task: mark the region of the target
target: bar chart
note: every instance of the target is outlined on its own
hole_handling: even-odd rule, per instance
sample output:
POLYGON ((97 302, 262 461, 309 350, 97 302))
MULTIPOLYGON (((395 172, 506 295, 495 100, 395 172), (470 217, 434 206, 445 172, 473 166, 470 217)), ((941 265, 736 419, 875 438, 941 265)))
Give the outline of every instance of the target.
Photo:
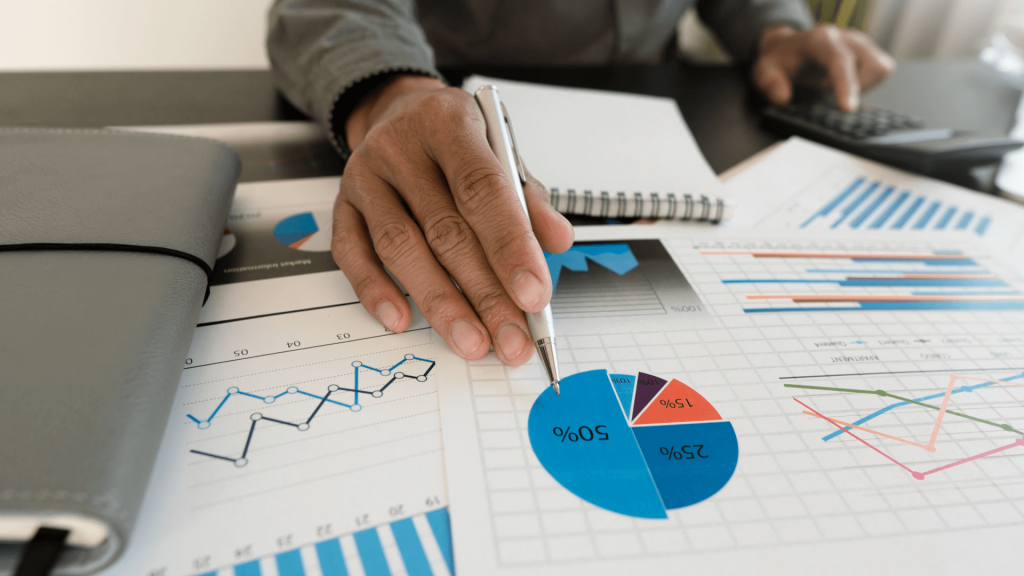
POLYGON ((724 277, 721 282, 734 288, 746 313, 773 313, 796 312, 961 310, 994 311, 1024 310, 1024 295, 1012 284, 962 251, 908 251, 904 252, 833 250, 770 250, 704 250, 699 252, 711 261, 725 259, 740 266, 756 261, 774 261, 773 271, 760 276, 724 277))
POLYGON ((367 576, 390 576, 403 573, 413 576, 443 576, 454 573, 448 511, 445 507, 424 514, 398 520, 342 536, 323 540, 311 545, 283 550, 277 554, 246 560, 228 568, 204 572, 201 576, 263 576, 275 573, 279 576, 304 576, 315 574, 326 576, 344 576, 361 573, 367 576))
POLYGON ((966 231, 983 237, 991 226, 993 218, 991 214, 931 197, 927 194, 906 189, 864 176, 858 176, 813 212, 800 225, 800 229, 833 229, 870 231, 874 230, 943 231, 966 231))

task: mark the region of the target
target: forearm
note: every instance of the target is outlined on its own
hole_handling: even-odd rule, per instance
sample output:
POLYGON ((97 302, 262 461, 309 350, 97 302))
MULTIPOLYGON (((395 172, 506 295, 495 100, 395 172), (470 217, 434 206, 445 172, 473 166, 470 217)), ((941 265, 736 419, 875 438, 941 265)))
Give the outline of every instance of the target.
MULTIPOLYGON (((345 117, 359 102, 343 96, 350 91, 358 92, 359 85, 381 74, 404 72, 439 77, 434 65, 433 54, 417 22, 412 0, 335 0, 318 2, 315 6, 300 0, 277 0, 270 11, 267 45, 276 86, 297 107, 317 120, 330 132, 343 136, 344 118, 334 118, 339 113, 345 117), (346 105, 347 109, 337 110, 338 103, 346 105)), ((338 139, 339 149, 346 153, 346 144, 338 139)))
POLYGON ((742 62, 751 63, 756 57, 763 34, 770 28, 782 25, 798 30, 805 30, 813 27, 814 21, 804 0, 699 0, 698 11, 701 20, 711 28, 733 56, 742 62))

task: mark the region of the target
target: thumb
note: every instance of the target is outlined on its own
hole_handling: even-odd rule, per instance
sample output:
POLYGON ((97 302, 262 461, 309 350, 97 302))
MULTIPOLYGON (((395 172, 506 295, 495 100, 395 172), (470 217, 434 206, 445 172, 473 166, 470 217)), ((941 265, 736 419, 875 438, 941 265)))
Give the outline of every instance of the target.
POLYGON ((754 82, 758 89, 773 105, 786 105, 792 97, 792 86, 789 76, 775 60, 764 56, 756 65, 754 71, 754 82))

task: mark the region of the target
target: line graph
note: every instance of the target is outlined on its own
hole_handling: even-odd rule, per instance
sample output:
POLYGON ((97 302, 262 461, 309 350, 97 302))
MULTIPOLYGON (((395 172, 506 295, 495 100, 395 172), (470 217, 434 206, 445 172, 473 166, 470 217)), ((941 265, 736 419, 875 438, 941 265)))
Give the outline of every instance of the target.
POLYGON ((290 421, 273 418, 260 412, 251 413, 248 434, 240 456, 236 458, 191 448, 190 453, 234 463, 236 467, 245 467, 249 462, 248 455, 257 426, 261 422, 293 427, 301 433, 309 430, 312 422, 325 404, 330 403, 347 408, 353 412, 361 411, 360 394, 368 395, 374 398, 381 398, 389 386, 401 379, 412 379, 424 383, 436 364, 435 361, 418 357, 413 354, 406 354, 401 361, 387 368, 378 368, 367 365, 360 361, 353 361, 351 365, 355 368, 353 388, 331 384, 327 387, 327 391, 321 396, 300 389, 296 386, 290 386, 283 392, 273 395, 263 396, 240 390, 237 386, 228 387, 226 394, 209 416, 201 420, 192 414, 185 415, 201 430, 209 429, 212 422, 230 398, 237 396, 259 400, 266 404, 272 404, 280 398, 290 395, 305 396, 319 401, 307 418, 296 421, 290 421), (381 388, 373 390, 360 389, 360 370, 368 370, 390 378, 381 388), (399 367, 412 360, 428 364, 423 374, 415 375, 394 371, 399 367), (347 403, 329 397, 347 392, 352 394, 351 402, 347 403))
POLYGON ((924 480, 927 476, 956 467, 1024 445, 1024 433, 1010 423, 997 421, 950 409, 951 400, 957 395, 965 395, 996 386, 1009 384, 1017 386, 1024 385, 1024 372, 999 379, 979 378, 948 372, 948 381, 943 391, 913 398, 880 389, 870 390, 842 387, 819 386, 787 383, 786 388, 819 392, 888 398, 896 401, 850 423, 825 414, 797 398, 792 399, 804 408, 803 413, 831 424, 837 429, 821 438, 824 443, 843 436, 849 436, 912 475, 916 480, 924 480), (948 416, 957 417, 996 430, 1013 433, 1017 438, 1010 442, 969 455, 953 459, 948 463, 923 471, 912 469, 899 459, 883 450, 877 445, 866 440, 864 436, 871 436, 919 449, 935 455, 938 451, 938 439, 948 416), (924 442, 917 441, 907 433, 898 434, 884 431, 874 424, 870 429, 863 425, 903 407, 923 408, 937 413, 928 431, 928 440, 924 442), (957 386, 960 381, 969 381, 977 383, 957 386), (941 399, 938 406, 927 402, 936 399, 941 399))

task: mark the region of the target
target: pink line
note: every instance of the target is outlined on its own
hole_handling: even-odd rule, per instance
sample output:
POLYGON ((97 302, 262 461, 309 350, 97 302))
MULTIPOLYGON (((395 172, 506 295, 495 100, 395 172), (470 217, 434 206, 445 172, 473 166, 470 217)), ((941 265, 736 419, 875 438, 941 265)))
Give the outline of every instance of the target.
POLYGON ((831 419, 818 412, 804 403, 794 397, 793 399, 797 402, 821 418, 827 420, 841 430, 850 435, 865 445, 900 467, 910 473, 916 478, 923 479, 923 475, 919 477, 919 473, 915 472, 893 458, 851 432, 831 419))
POLYGON ((1021 438, 1008 445, 1000 447, 960 460, 919 474, 922 477, 941 471, 963 464, 1018 446, 1024 446, 1024 438, 1021 438))
POLYGON ((957 380, 956 374, 950 374, 950 379, 937 417, 926 450, 931 452, 935 450, 935 445, 939 431, 940 431, 942 422, 949 404, 952 391, 957 380))

